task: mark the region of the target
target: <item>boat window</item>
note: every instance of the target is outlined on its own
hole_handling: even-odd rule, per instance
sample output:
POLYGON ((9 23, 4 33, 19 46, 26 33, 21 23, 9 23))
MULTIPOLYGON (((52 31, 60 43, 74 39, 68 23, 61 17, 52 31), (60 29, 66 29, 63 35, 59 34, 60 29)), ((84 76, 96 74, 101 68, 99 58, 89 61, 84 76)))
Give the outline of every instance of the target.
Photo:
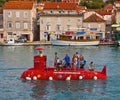
POLYGON ((12 41, 12 39, 9 40, 12 41))
POLYGON ((82 36, 78 38, 81 40, 83 40, 85 38, 82 36))
POLYGON ((97 36, 96 35, 96 39, 99 39, 101 37, 97 36))
POLYGON ((76 36, 75 39, 78 40, 78 36, 76 36))
POLYGON ((73 41, 74 37, 74 36, 72 36, 71 38, 73 41))

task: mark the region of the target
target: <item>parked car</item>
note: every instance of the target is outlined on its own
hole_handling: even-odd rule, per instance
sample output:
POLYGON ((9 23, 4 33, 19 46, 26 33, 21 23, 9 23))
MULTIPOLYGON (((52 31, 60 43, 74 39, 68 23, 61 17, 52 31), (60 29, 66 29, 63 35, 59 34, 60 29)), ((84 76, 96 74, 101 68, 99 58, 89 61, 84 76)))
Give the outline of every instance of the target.
POLYGON ((26 38, 23 38, 21 37, 17 39, 16 42, 23 42, 21 43, 27 42, 26 38))

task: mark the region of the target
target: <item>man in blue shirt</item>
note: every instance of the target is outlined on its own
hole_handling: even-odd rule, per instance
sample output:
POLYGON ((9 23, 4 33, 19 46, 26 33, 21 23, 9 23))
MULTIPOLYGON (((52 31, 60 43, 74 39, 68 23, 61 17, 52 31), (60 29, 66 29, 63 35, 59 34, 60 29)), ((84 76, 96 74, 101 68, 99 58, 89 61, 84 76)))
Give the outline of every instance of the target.
POLYGON ((69 57, 67 53, 64 59, 65 61, 65 65, 66 67, 70 67, 70 55, 69 57))

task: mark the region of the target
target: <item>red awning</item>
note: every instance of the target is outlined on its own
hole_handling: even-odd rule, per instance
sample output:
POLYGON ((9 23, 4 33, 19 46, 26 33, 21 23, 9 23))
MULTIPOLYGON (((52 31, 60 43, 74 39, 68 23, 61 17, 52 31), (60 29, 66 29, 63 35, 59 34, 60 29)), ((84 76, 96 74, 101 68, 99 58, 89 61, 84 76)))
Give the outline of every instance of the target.
POLYGON ((35 50, 41 50, 39 51, 44 50, 46 50, 42 47, 36 47, 35 50))
POLYGON ((75 33, 72 31, 66 31, 65 34, 68 35, 75 33))

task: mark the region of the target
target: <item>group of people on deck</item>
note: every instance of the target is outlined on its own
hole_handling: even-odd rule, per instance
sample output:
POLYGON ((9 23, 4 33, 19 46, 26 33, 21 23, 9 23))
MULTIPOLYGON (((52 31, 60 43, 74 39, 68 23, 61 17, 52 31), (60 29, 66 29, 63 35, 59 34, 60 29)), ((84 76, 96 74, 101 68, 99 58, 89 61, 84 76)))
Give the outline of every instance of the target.
POLYGON ((80 54, 80 57, 77 51, 73 56, 72 59, 72 66, 75 67, 80 68, 84 68, 85 63, 86 65, 86 60, 84 58, 82 54, 80 54))
MULTIPOLYGON (((79 55, 77 51, 74 55, 73 53, 72 60, 68 54, 66 54, 64 58, 62 59, 64 60, 60 60, 57 54, 57 52, 55 52, 55 56, 54 65, 56 68, 62 68, 60 67, 71 68, 69 67, 78 68, 84 68, 85 64, 86 64, 86 60, 85 60, 83 55, 81 54, 79 55)), ((94 70, 94 64, 92 61, 89 65, 89 69, 93 70, 92 69, 94 70)))

